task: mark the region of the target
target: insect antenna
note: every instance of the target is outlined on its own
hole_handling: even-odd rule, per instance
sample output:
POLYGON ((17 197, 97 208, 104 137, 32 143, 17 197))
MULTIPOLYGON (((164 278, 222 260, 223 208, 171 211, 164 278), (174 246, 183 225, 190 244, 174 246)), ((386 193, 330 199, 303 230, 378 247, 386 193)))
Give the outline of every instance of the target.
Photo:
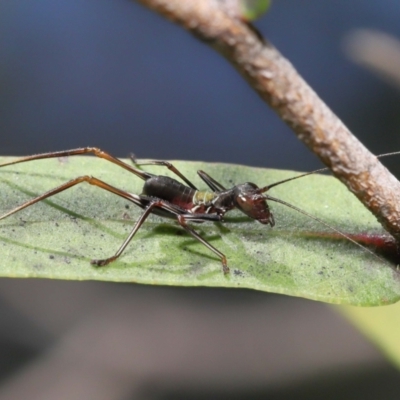
MULTIPOLYGON (((269 195, 263 195, 267 199, 279 203, 297 211, 298 212, 314 220, 327 227, 342 237, 348 240, 359 247, 371 254, 376 258, 381 261, 387 263, 384 259, 379 256, 369 249, 365 247, 349 236, 327 223, 321 219, 312 215, 305 211, 295 206, 280 199, 273 197, 269 195)), ((322 168, 309 172, 305 173, 289 178, 276 182, 258 189, 258 193, 263 193, 274 187, 290 181, 291 181, 310 175, 320 172, 323 172, 329 170, 329 168, 322 168)), ((400 152, 395 152, 385 153, 375 157, 381 158, 400 154, 400 152)))
MULTIPOLYGON (((346 239, 360 248, 366 251, 372 255, 377 259, 382 262, 388 265, 387 261, 379 256, 369 249, 365 247, 352 238, 348 235, 319 218, 314 216, 307 212, 287 202, 269 195, 264 195, 265 199, 279 203, 300 213, 318 222, 326 227, 330 229, 342 237, 346 239)), ((392 265, 389 265, 393 268, 392 265)))
MULTIPOLYGON (((305 173, 289 178, 282 180, 263 187, 258 190, 259 193, 263 193, 267 191, 273 187, 280 185, 284 183, 304 177, 310 175, 321 172, 327 171, 330 169, 327 167, 319 169, 309 172, 305 173)), ((386 157, 400 154, 400 151, 386 153, 376 156, 376 158, 382 158, 386 157)))
POLYGON ((279 181, 269 185, 263 187, 258 189, 257 192, 262 193, 267 191, 273 187, 280 185, 287 182, 291 181, 310 175, 328 170, 329 169, 325 167, 325 168, 320 169, 309 172, 302 174, 289 178, 279 181))
MULTIPOLYGON (((366 247, 362 245, 348 235, 319 218, 314 216, 303 210, 295 206, 280 199, 273 197, 269 195, 264 195, 266 200, 270 200, 281 204, 286 206, 316 221, 330 229, 342 237, 371 254, 376 258, 381 261, 387 264, 386 260, 385 260, 366 247)), ((329 168, 322 168, 309 172, 305 173, 289 178, 276 182, 258 189, 258 193, 263 193, 274 187, 290 181, 291 181, 310 175, 320 172, 323 172, 329 170, 329 168)), ((386 153, 376 156, 377 158, 381 158, 400 154, 400 151, 386 153)), ((388 264, 392 267, 393 269, 392 265, 388 264)))

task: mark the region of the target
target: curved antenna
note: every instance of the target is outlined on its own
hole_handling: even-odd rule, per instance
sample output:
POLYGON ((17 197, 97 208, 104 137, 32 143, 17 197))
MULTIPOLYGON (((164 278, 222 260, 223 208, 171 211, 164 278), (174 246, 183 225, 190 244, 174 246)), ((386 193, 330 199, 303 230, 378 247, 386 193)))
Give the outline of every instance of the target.
POLYGON ((314 220, 327 227, 333 231, 365 251, 366 251, 372 255, 378 260, 387 264, 392 268, 394 267, 385 260, 366 247, 363 246, 352 238, 326 222, 319 218, 314 216, 303 210, 293 205, 282 200, 268 195, 264 195, 265 200, 270 200, 279 203, 288 207, 314 220))
MULTIPOLYGON (((304 177, 310 175, 320 172, 323 172, 329 170, 328 166, 323 168, 319 169, 309 172, 305 173, 289 178, 271 184, 258 189, 257 192, 259 193, 263 193, 267 191, 273 187, 280 185, 284 183, 304 177)), ((398 152, 394 152, 386 153, 376 156, 376 158, 382 158, 386 157, 400 154, 399 150, 398 152)))
POLYGON ((302 174, 289 178, 279 181, 269 185, 263 187, 258 189, 257 191, 258 193, 262 193, 267 191, 273 187, 280 185, 287 182, 301 178, 309 175, 328 170, 330 168, 325 167, 325 168, 320 169, 309 172, 302 174))

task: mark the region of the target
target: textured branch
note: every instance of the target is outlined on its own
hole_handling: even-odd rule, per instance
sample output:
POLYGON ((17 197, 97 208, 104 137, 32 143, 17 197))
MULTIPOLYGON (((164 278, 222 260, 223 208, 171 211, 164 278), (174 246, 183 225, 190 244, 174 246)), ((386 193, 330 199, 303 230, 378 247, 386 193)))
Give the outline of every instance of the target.
POLYGON ((381 223, 396 239, 400 239, 400 184, 390 172, 354 137, 343 123, 327 106, 299 75, 292 65, 271 45, 262 40, 255 30, 246 23, 233 15, 224 8, 224 2, 216 0, 138 0, 143 4, 182 26, 199 38, 209 44, 227 58, 257 92, 280 116, 293 130, 300 139, 331 169, 335 176, 343 182, 378 219, 381 223))

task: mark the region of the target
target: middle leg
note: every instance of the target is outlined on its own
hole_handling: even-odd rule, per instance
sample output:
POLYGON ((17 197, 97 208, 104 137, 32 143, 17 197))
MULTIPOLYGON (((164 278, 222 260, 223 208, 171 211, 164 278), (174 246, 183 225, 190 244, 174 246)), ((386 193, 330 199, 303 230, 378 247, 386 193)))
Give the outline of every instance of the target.
POLYGON ((195 185, 178 170, 174 165, 167 161, 157 160, 151 160, 142 162, 138 162, 135 157, 133 153, 130 153, 130 158, 132 161, 136 166, 147 165, 153 165, 164 166, 166 167, 178 176, 187 184, 194 190, 198 190, 195 185))

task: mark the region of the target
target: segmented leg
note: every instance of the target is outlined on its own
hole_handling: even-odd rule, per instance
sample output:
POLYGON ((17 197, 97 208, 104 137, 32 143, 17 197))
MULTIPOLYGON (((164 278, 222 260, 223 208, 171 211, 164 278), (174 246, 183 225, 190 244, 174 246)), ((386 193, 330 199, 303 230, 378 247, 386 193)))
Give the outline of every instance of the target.
POLYGON ((130 153, 130 158, 134 164, 138 166, 145 165, 153 165, 164 166, 166 167, 182 179, 189 186, 194 190, 198 190, 195 185, 178 170, 174 165, 167 161, 157 160, 151 160, 142 162, 138 162, 135 157, 134 153, 130 153))
POLYGON ((100 266, 104 266, 116 260, 120 256, 143 223, 153 210, 153 208, 158 207, 162 207, 163 202, 159 200, 151 202, 145 209, 145 210, 141 216, 136 222, 131 232, 116 253, 111 257, 104 259, 92 260, 91 263, 93 265, 100 266))
POLYGON ((134 174, 140 178, 146 180, 154 176, 154 175, 139 169, 134 168, 130 165, 107 153, 98 148, 94 147, 85 147, 81 148, 52 152, 38 154, 20 158, 10 162, 0 164, 0 167, 2 167, 20 163, 30 161, 51 158, 64 157, 78 155, 88 154, 92 154, 97 157, 104 159, 117 165, 125 169, 134 174))
POLYGON ((178 221, 181 226, 196 239, 217 255, 221 259, 224 274, 230 273, 227 264, 226 256, 199 235, 197 232, 187 225, 186 221, 189 220, 196 222, 212 221, 216 222, 222 220, 222 217, 218 215, 202 214, 195 215, 191 214, 182 214, 183 210, 163 200, 156 200, 152 199, 145 210, 139 219, 138 219, 129 235, 115 254, 111 257, 104 259, 94 260, 90 261, 92 265, 100 266, 104 266, 116 260, 123 252, 132 239, 144 222, 148 216, 158 208, 176 215, 178 221))
POLYGON ((180 225, 193 236, 221 258, 223 265, 224 274, 229 272, 226 262, 226 257, 216 249, 186 224, 186 220, 197 222, 212 221, 217 222, 222 220, 221 216, 214 214, 185 214, 186 210, 182 209, 163 200, 155 199, 145 196, 132 194, 114 187, 94 177, 85 175, 71 180, 53 189, 26 202, 6 213, 0 216, 1 220, 40 201, 55 195, 83 182, 85 182, 115 194, 132 202, 145 210, 139 219, 135 224, 130 234, 115 254, 115 255, 109 258, 100 260, 92 260, 91 264, 98 266, 104 266, 115 260, 120 256, 136 233, 151 212, 152 213, 157 208, 169 213, 171 217, 176 216, 180 225))
POLYGON ((197 171, 197 172, 200 177, 214 192, 218 191, 222 191, 226 190, 226 188, 205 172, 201 170, 197 171))
POLYGON ((89 176, 85 175, 71 180, 41 195, 26 202, 6 213, 0 216, 0 220, 1 220, 17 212, 38 202, 70 188, 80 183, 85 182, 118 195, 130 201, 143 208, 144 204, 146 198, 144 196, 143 200, 140 196, 129 193, 114 187, 96 178, 89 176))
MULTIPOLYGON (((180 214, 184 211, 183 210, 163 200, 152 199, 146 207, 144 212, 136 222, 132 230, 129 235, 115 254, 111 257, 104 259, 94 260, 90 261, 92 265, 100 266, 104 266, 116 260, 120 256, 132 239, 149 215, 154 212, 154 209, 158 208, 176 215, 180 225, 202 243, 225 260, 224 269, 224 273, 226 273, 226 257, 203 239, 195 232, 185 224, 182 224, 181 220, 184 220, 184 216, 180 214)), ((204 215, 202 214, 193 220, 203 221, 207 220, 218 221, 222 219, 215 215, 210 218, 210 215, 205 214, 204 218, 200 218, 204 215)))
POLYGON ((185 215, 178 215, 177 218, 180 225, 189 233, 196 239, 213 252, 221 259, 224 274, 228 274, 230 270, 228 266, 227 265, 227 261, 226 257, 223 253, 218 250, 207 241, 201 237, 198 233, 186 224, 186 220, 185 215))

